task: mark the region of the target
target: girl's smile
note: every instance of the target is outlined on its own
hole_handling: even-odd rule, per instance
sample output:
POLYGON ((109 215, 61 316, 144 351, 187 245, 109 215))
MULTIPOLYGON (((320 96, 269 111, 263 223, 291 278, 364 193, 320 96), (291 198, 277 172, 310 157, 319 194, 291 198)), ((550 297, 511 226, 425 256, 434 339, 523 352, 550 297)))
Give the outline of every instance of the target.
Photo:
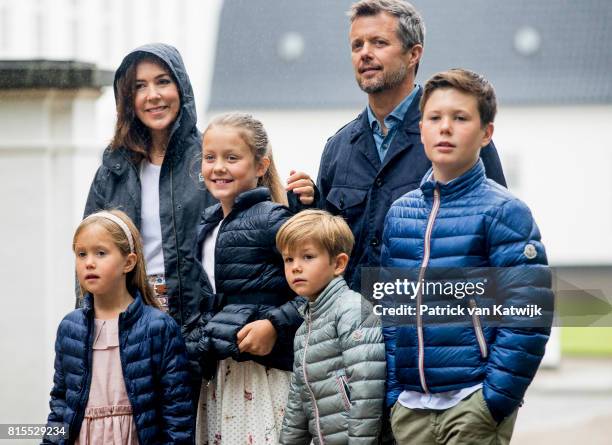
POLYGON ((220 201, 225 216, 230 212, 236 197, 241 193, 257 187, 259 177, 263 175, 268 167, 266 162, 256 162, 253 152, 241 136, 239 130, 231 127, 217 125, 208 129, 204 135, 203 146, 202 174, 207 188, 214 197, 220 201))

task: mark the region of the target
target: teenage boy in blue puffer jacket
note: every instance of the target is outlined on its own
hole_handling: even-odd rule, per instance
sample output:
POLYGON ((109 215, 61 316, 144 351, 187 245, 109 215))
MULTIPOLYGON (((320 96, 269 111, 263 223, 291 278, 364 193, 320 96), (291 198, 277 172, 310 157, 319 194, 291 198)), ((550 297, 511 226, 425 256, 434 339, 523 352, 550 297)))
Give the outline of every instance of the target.
MULTIPOLYGON (((419 188, 403 196, 392 205, 385 220, 382 254, 382 267, 415 269, 423 272, 438 268, 495 268, 497 286, 494 297, 502 299, 505 308, 535 304, 548 316, 552 312, 553 298, 546 256, 539 231, 527 206, 505 189, 486 177, 479 151, 491 141, 497 100, 492 85, 479 75, 465 70, 455 69, 434 75, 425 86, 420 105, 422 115, 421 138, 432 167, 423 179, 419 188)), ((504 318, 502 324, 484 327, 476 316, 472 327, 453 327, 430 323, 421 316, 417 316, 415 325, 384 326, 387 360, 387 406, 392 407, 391 418, 393 433, 398 443, 440 444, 509 443, 518 408, 543 356, 551 325, 547 320, 535 320, 529 326, 516 324, 516 319, 504 318)), ((420 303, 427 304, 427 295, 422 293, 417 296, 417 314, 420 303)))

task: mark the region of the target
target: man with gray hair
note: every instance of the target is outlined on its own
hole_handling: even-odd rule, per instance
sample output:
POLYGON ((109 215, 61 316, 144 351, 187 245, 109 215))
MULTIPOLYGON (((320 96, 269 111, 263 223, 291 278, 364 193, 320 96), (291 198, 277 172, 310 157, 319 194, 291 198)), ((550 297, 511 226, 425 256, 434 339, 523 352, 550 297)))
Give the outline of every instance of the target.
MULTIPOLYGON (((381 242, 385 216, 391 205, 397 198, 418 187, 422 178, 431 165, 424 152, 420 137, 419 122, 421 117, 418 105, 422 94, 422 88, 414 83, 424 46, 425 26, 420 14, 410 3, 400 0, 362 0, 354 3, 348 13, 351 24, 349 37, 353 66, 358 86, 368 95, 368 105, 360 115, 342 128, 328 140, 321 158, 317 184, 320 194, 319 207, 344 217, 353 231, 356 242, 345 277, 351 288, 357 291, 361 289, 361 267, 379 267, 381 242)), ((480 151, 488 177, 505 186, 505 180, 496 149, 492 143, 480 151)))

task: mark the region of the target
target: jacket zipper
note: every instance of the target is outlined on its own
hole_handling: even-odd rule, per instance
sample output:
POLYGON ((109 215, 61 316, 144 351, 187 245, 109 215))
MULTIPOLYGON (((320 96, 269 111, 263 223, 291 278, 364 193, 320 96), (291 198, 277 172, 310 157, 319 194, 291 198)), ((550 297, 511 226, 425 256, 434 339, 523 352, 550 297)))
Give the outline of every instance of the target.
POLYGON ((472 315, 472 319, 474 327, 482 358, 486 359, 488 356, 488 350, 486 342, 480 321, 480 319, 475 310, 477 306, 474 299, 470 299, 469 304, 473 311, 472 315))
MULTIPOLYGON (((430 244, 434 221, 437 215, 440 205, 440 195, 439 188, 436 186, 434 190, 434 199, 432 209, 429 217, 425 234, 424 245, 424 255, 419 276, 419 284, 424 278, 425 272, 430 258, 431 248, 430 244)), ((422 286, 420 286, 417 295, 417 325, 418 347, 418 365, 420 381, 422 387, 425 393, 430 393, 426 382, 424 364, 424 341, 422 316, 420 310, 422 302, 422 286)))
POLYGON ((344 403, 346 411, 350 411, 351 406, 351 402, 347 392, 346 387, 348 387, 348 383, 345 379, 344 377, 340 376, 336 377, 336 378, 340 393, 344 403))
MULTIPOLYGON (((178 293, 177 297, 179 301, 179 308, 178 312, 180 320, 180 325, 183 326, 183 315, 182 292, 181 267, 181 260, 178 243, 178 239, 176 227, 175 205, 174 198, 173 170, 174 164, 173 159, 170 166, 170 189, 172 210, 172 214, 173 228, 175 240, 175 246, 177 258, 177 267, 178 289, 178 293)), ((162 248, 163 251, 163 245, 162 248)))
MULTIPOLYGON (((125 374, 127 366, 125 359, 124 352, 125 348, 124 345, 124 339, 121 335, 122 332, 121 325, 122 314, 120 314, 118 324, 119 351, 122 374, 127 393, 128 399, 132 408, 132 417, 136 423, 136 414, 134 411, 135 403, 134 405, 132 394, 132 385, 128 379, 127 379, 125 374)), ((136 430, 138 439, 140 443, 144 443, 140 436, 141 432, 137 425, 136 430)), ((125 342, 127 344, 127 335, 126 333, 125 342)))
POLYGON ((304 377, 304 381, 307 388, 310 394, 313 405, 318 437, 320 445, 324 445, 323 436, 321 432, 319 413, 314 394, 308 382, 308 379, 306 367, 306 358, 308 345, 311 332, 311 319, 310 312, 308 312, 307 321, 306 319, 308 328, 305 342, 304 351, 302 362, 302 366, 304 377))

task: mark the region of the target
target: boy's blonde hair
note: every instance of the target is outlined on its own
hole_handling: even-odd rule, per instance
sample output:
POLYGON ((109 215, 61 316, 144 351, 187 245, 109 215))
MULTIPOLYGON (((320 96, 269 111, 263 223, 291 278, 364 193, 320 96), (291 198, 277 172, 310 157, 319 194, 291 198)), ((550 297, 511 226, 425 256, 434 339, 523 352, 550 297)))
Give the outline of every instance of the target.
POLYGON ((350 256, 354 243, 354 237, 348 225, 342 217, 332 215, 326 211, 314 209, 310 209, 301 212, 286 221, 281 227, 277 233, 276 238, 276 244, 278 249, 281 253, 285 251, 291 251, 306 241, 314 242, 327 251, 331 258, 335 257, 339 254, 344 253, 350 256))
POLYGON ((482 128, 493 122, 497 111, 497 104, 495 91, 491 83, 481 75, 466 69, 455 68, 450 70, 434 74, 425 84, 419 106, 422 115, 426 103, 429 99, 435 90, 448 88, 457 90, 474 97, 477 101, 477 106, 479 113, 482 128))
MULTIPOLYGON (((73 251, 75 251, 76 242, 79 235, 85 228, 94 225, 98 225, 106 230, 121 253, 126 256, 132 252, 136 254, 137 260, 134 267, 126 276, 126 286, 129 292, 134 296, 135 290, 139 291, 144 303, 154 307, 159 308, 159 304, 151 287, 148 282, 145 265, 143 248, 141 238, 138 230, 128 215, 121 211, 117 210, 107 210, 107 211, 95 213, 87 217, 80 223, 75 232, 72 245, 73 251), (132 237, 133 247, 133 251, 130 245, 130 241, 127 236, 124 230, 119 224, 104 216, 103 213, 109 213, 115 216, 125 223, 132 237)), ((86 290, 80 284, 81 298, 85 295, 86 290)))

